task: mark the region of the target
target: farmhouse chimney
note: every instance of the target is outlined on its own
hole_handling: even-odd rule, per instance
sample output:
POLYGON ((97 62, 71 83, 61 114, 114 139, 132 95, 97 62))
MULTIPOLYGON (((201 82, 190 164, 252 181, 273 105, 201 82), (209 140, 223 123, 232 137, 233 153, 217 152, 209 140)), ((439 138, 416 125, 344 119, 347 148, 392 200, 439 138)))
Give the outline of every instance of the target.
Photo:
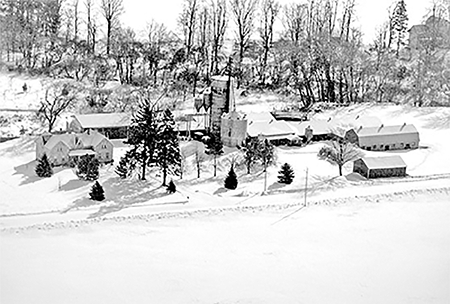
POLYGON ((406 124, 406 122, 401 126, 400 131, 401 131, 405 128, 406 124))
POLYGON ((377 132, 380 132, 381 130, 384 126, 385 125, 381 124, 380 127, 379 127, 377 132))

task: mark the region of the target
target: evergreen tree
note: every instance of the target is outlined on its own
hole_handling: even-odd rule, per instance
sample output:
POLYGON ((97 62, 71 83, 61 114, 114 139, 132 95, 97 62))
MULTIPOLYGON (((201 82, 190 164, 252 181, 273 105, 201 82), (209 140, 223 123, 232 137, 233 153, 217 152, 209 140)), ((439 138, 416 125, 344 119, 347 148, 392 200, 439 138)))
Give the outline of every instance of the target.
POLYGON ((216 177, 217 169, 217 157, 224 153, 223 148, 223 144, 221 140, 220 135, 218 131, 214 131, 210 133, 210 137, 206 144, 206 148, 205 153, 213 156, 214 177, 216 177))
POLYGON ((99 162, 97 158, 93 157, 88 164, 87 169, 87 171, 85 176, 85 180, 91 180, 89 181, 96 180, 99 178, 99 162))
POLYGON ((94 157, 90 155, 83 155, 85 156, 81 156, 79 161, 77 164, 77 173, 78 177, 84 180, 94 180, 98 179, 99 175, 99 160, 94 157))
POLYGON ((291 184, 294 178, 294 172, 291 166, 287 163, 286 163, 282 165, 281 169, 278 173, 278 182, 281 183, 287 184, 291 184))
POLYGON ((127 143, 131 145, 132 147, 128 154, 128 156, 134 163, 139 164, 142 171, 141 174, 141 179, 145 181, 146 170, 147 166, 155 163, 155 149, 157 137, 157 114, 158 112, 156 103, 152 103, 148 98, 144 98, 144 101, 139 104, 139 108, 133 117, 128 139, 127 143))
POLYGON ((49 162, 46 154, 42 154, 44 155, 39 159, 38 158, 38 162, 35 168, 35 173, 40 177, 50 177, 53 175, 53 171, 50 163, 49 162))
POLYGON ((407 31, 408 23, 408 18, 405 1, 403 0, 399 0, 396 4, 391 18, 392 26, 394 37, 396 44, 396 55, 399 56, 399 51, 401 46, 405 45, 405 40, 407 31))
POLYGON ((174 180, 171 180, 168 185, 167 187, 167 191, 170 195, 171 194, 176 192, 176 186, 174 182, 172 181, 174 180))
POLYGON ((90 193, 89 192, 90 198, 91 199, 97 201, 101 201, 105 199, 104 190, 103 188, 97 180, 92 187, 90 193))
POLYGON ((124 179, 128 177, 129 173, 129 160, 126 155, 122 157, 121 158, 118 165, 115 169, 115 173, 121 178, 124 179))
POLYGON ((224 186, 225 188, 233 190, 237 188, 238 182, 236 173, 234 171, 233 165, 232 165, 228 174, 226 178, 225 177, 224 186))
POLYGON ((174 174, 178 175, 180 171, 181 162, 181 158, 178 138, 175 129, 175 123, 171 110, 167 109, 162 112, 157 130, 157 137, 155 149, 156 163, 159 166, 163 173, 163 185, 166 185, 167 174, 174 174))

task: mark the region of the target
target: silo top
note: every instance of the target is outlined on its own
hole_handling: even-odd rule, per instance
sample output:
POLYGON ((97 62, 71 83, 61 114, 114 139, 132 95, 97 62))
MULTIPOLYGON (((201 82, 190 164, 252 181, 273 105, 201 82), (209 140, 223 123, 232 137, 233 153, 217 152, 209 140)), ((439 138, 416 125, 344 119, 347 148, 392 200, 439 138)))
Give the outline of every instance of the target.
POLYGON ((212 84, 211 84, 213 87, 225 89, 227 88, 227 84, 229 79, 229 76, 222 76, 216 75, 218 76, 213 76, 211 77, 212 81, 212 84))

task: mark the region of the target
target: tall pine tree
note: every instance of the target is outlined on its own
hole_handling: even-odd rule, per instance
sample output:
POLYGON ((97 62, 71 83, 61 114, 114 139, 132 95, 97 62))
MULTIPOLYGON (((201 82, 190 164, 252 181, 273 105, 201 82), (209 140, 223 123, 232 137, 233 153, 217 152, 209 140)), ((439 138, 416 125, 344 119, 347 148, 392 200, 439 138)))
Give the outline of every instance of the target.
POLYGON ((181 159, 178 137, 175 128, 175 123, 171 110, 167 109, 161 113, 157 129, 157 138, 155 144, 155 161, 157 166, 159 166, 163 174, 163 185, 166 185, 167 174, 173 174, 177 175, 180 173, 181 159))
POLYGON ((396 44, 396 53, 397 57, 398 57, 401 46, 405 45, 405 40, 407 31, 408 23, 408 17, 406 8, 406 4, 404 0, 399 0, 396 4, 391 18, 393 34, 394 34, 394 40, 396 44))
POLYGON ((210 133, 209 137, 210 137, 206 144, 206 148, 205 153, 213 156, 214 177, 216 177, 217 169, 217 157, 224 153, 223 148, 223 144, 220 137, 220 133, 219 132, 214 130, 214 131, 210 133))
POLYGON ((35 168, 35 173, 40 177, 51 177, 53 173, 53 171, 50 163, 49 163, 47 155, 44 153, 42 157, 39 160, 38 158, 38 162, 35 168))
POLYGON ((152 103, 148 98, 144 98, 144 100, 140 103, 139 108, 132 120, 132 122, 127 143, 131 145, 132 147, 128 154, 131 159, 141 166, 141 179, 145 181, 146 167, 155 162, 155 150, 157 135, 157 116, 158 110, 157 103, 152 103))

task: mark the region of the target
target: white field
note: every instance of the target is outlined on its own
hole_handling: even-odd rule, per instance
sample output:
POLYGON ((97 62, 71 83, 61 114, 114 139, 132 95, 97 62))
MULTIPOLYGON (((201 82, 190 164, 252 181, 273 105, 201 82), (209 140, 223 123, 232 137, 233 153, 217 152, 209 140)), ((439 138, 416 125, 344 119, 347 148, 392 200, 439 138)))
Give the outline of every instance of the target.
POLYGON ((282 220, 291 210, 248 213, 225 212, 218 215, 196 215, 190 217, 154 220, 134 219, 105 221, 66 228, 33 230, 18 233, 4 232, 1 236, 1 258, 0 269, 1 303, 111 303, 227 303, 253 304, 268 303, 393 303, 434 303, 447 304, 450 300, 450 231, 448 221, 450 214, 450 191, 427 195, 386 197, 378 203, 359 199, 344 204, 307 207, 282 220))
MULTIPOLYGON (((201 178, 197 179, 191 155, 188 159, 184 180, 174 179, 178 190, 176 194, 166 195, 157 172, 150 172, 147 181, 121 180, 115 175, 113 165, 101 168, 100 183, 104 186, 107 199, 100 203, 87 199, 92 183, 79 181, 71 168, 57 168, 52 178, 40 179, 34 175, 34 138, 27 136, 0 144, 0 303, 281 303, 450 303, 450 267, 450 156, 450 108, 414 108, 406 106, 360 105, 319 114, 322 119, 332 116, 345 122, 346 117, 362 114, 379 117, 385 124, 414 123, 420 132, 422 148, 410 151, 367 152, 371 155, 400 154, 408 165, 408 178, 367 180, 351 172, 352 164, 344 166, 344 177, 337 177, 338 169, 324 161, 318 160, 316 155, 323 143, 314 144, 303 148, 277 147, 277 165, 268 169, 267 194, 263 195, 264 179, 260 168, 248 176, 242 166, 236 167, 240 185, 233 192, 223 189, 223 181, 232 160, 239 160, 237 151, 230 149, 220 158, 218 176, 212 177, 211 159, 202 164, 201 178), (293 166, 296 176, 292 185, 281 185, 276 182, 278 169, 286 161, 293 166), (306 170, 308 168, 307 207, 302 208, 305 196, 306 170)), ((271 96, 255 101, 248 97, 237 102, 240 111, 271 110, 274 104, 271 96)), ((126 148, 116 141, 115 156, 116 164, 126 148)), ((193 152, 196 142, 183 143, 183 149, 193 152)))

